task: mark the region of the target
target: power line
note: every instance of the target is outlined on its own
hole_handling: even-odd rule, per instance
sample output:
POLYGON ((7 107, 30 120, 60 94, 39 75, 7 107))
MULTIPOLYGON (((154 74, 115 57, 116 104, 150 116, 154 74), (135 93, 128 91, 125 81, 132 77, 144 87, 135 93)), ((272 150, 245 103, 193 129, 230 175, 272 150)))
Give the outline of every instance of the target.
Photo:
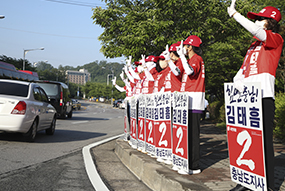
POLYGON ((98 38, 91 37, 87 37, 73 36, 63 35, 53 34, 43 33, 30 31, 15 29, 3 27, 0 27, 1 28, 3 29, 16 31, 30 33, 42 35, 53 36, 62 37, 69 38, 73 38, 88 39, 96 39, 98 38))
POLYGON ((89 3, 86 2, 72 1, 56 0, 45 0, 48 1, 58 3, 68 4, 73 5, 82 6, 91 7, 102 6, 106 6, 102 4, 101 5, 99 4, 96 4, 98 5, 89 3))

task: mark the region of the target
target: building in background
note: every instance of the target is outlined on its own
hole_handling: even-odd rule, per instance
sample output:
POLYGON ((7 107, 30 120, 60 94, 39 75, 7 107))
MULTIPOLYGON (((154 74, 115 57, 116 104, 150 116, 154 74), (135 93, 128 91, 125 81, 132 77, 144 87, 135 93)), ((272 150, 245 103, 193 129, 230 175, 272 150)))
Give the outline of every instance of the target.
POLYGON ((78 70, 80 71, 68 70, 66 71, 66 75, 69 83, 70 82, 77 84, 84 85, 87 83, 85 82, 91 81, 91 77, 90 73, 87 70, 83 69, 78 70))

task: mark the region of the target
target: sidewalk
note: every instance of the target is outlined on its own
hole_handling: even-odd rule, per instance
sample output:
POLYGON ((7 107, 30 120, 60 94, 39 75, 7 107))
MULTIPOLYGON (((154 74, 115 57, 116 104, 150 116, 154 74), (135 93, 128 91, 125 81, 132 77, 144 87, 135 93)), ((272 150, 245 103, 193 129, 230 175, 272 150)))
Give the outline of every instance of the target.
MULTIPOLYGON (((201 134, 200 139, 201 143, 201 156, 200 165, 202 172, 197 175, 181 175, 171 169, 172 166, 157 162, 155 158, 153 158, 130 147, 131 146, 127 142, 120 139, 115 140, 115 152, 122 163, 146 185, 153 190, 158 191, 183 191, 187 190, 196 191, 209 191, 213 190, 222 191, 227 191, 234 187, 237 184, 231 181, 230 174, 226 134, 212 124, 206 122, 201 124, 201 134)), ((285 191, 285 144, 274 144, 275 152, 275 190, 285 191)))

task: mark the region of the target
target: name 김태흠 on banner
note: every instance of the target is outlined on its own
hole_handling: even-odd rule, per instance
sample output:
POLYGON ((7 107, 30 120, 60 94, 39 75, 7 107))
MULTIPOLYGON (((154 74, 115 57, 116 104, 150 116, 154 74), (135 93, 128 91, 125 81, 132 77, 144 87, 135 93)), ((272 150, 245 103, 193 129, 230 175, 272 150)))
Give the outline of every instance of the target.
POLYGON ((172 137, 173 145, 172 149, 173 157, 172 162, 173 166, 180 170, 187 172, 189 171, 188 162, 188 127, 187 129, 188 123, 188 96, 186 93, 180 92, 176 92, 172 95, 174 96, 173 101, 173 127, 172 131, 173 135, 172 137))
POLYGON ((142 94, 138 96, 138 129, 138 150, 145 152, 145 140, 146 136, 145 127, 145 96, 146 95, 142 94))
POLYGON ((145 97, 146 97, 145 101, 146 101, 146 111, 145 115, 146 123, 146 129, 145 127, 146 133, 146 151, 149 155, 154 156, 155 156, 155 140, 154 123, 154 110, 155 106, 154 99, 154 95, 152 94, 146 94, 145 97))
POLYGON ((129 132, 129 127, 128 129, 129 126, 127 113, 128 109, 127 111, 128 103, 128 102, 125 98, 124 103, 125 101, 125 106, 126 106, 124 114, 125 114, 124 117, 124 140, 127 141, 128 140, 129 132))
POLYGON ((156 156, 160 162, 161 161, 166 160, 170 161, 172 160, 171 139, 171 92, 164 92, 162 93, 155 93, 154 96, 154 101, 155 105, 154 112, 154 116, 155 122, 154 120, 155 140, 156 156))
POLYGON ((130 128, 131 130, 130 135, 131 133, 130 139, 130 143, 133 148, 137 148, 137 111, 136 107, 137 103, 137 99, 133 96, 130 100, 130 128))
POLYGON ((234 83, 224 83, 225 101, 225 109, 227 129, 228 146, 230 165, 231 180, 246 187, 253 190, 267 190, 266 179, 263 140, 262 106, 261 87, 260 83, 245 83, 242 92, 240 92, 234 88, 234 83))

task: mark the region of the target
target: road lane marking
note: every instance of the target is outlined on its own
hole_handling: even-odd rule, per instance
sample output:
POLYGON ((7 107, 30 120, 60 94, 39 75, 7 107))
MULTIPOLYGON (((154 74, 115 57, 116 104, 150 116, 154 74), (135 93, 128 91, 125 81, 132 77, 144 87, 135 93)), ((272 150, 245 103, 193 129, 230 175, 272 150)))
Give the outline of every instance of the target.
POLYGON ((121 134, 119 135, 105 139, 83 147, 82 151, 85 167, 87 173, 90 181, 92 184, 95 190, 102 191, 109 191, 109 190, 102 180, 97 170, 92 158, 90 149, 99 145, 110 141, 118 138, 121 136, 123 136, 123 134, 121 134))
POLYGON ((90 122, 88 121, 79 121, 77 122, 72 122, 72 124, 77 124, 90 122))

